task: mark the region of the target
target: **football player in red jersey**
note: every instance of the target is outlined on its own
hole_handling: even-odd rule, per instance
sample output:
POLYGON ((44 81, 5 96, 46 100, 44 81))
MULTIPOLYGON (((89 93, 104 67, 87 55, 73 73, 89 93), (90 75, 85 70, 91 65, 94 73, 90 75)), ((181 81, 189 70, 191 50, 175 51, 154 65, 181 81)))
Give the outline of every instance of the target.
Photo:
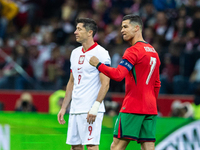
POLYGON ((127 48, 124 54, 120 63, 117 68, 108 67, 101 63, 97 58, 93 56, 90 60, 90 64, 96 67, 100 72, 117 81, 121 81, 125 77, 125 95, 122 106, 115 125, 113 142, 111 145, 111 150, 125 150, 125 149, 131 140, 136 141, 141 144, 141 150, 155 150, 155 134, 156 126, 157 106, 156 101, 159 93, 160 87, 159 70, 160 62, 159 57, 157 53, 154 48, 143 39, 142 34, 143 23, 140 17, 135 15, 127 15, 123 17, 122 26, 121 32, 124 40, 129 42, 131 45, 131 47, 127 48))

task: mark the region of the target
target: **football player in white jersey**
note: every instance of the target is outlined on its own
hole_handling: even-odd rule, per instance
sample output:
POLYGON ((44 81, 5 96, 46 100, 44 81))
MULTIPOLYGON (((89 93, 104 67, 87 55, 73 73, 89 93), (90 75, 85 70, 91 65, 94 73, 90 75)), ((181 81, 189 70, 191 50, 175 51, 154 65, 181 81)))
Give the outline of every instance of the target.
POLYGON ((86 18, 82 18, 76 20, 77 25, 74 33, 77 41, 83 45, 73 50, 70 58, 71 66, 71 71, 70 78, 67 85, 66 90, 66 94, 62 106, 58 115, 58 120, 60 124, 66 123, 63 117, 71 100, 68 125, 67 139, 66 143, 72 146, 70 150, 84 150, 84 145, 86 145, 88 150, 99 150, 99 144, 100 140, 101 128, 103 117, 105 110, 103 100, 109 88, 109 84, 110 80, 108 77, 101 73, 94 67, 89 64, 90 57, 95 55, 97 57, 106 65, 110 65, 111 61, 107 50, 106 50, 95 42, 93 38, 97 30, 97 26, 93 19, 86 18))

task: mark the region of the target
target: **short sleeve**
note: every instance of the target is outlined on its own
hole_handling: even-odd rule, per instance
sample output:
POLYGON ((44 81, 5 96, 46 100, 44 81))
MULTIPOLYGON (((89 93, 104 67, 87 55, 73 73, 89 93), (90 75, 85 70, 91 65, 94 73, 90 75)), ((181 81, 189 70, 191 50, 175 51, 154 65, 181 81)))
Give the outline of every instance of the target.
POLYGON ((73 50, 70 57, 70 70, 72 70, 72 62, 73 58, 72 60, 73 56, 73 50))
POLYGON ((104 50, 106 51, 102 52, 100 60, 100 62, 108 66, 112 65, 111 64, 111 60, 110 57, 108 53, 108 51, 104 50))

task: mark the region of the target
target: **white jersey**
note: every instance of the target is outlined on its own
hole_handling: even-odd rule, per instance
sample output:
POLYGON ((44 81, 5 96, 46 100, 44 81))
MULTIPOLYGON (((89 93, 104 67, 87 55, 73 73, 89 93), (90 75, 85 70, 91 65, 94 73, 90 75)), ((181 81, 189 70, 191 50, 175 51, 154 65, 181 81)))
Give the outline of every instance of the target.
MULTIPOLYGON (((87 113, 88 113, 94 103, 95 102, 99 92, 101 85, 98 68, 97 70, 96 67, 89 65, 89 61, 92 56, 96 56, 102 64, 103 63, 109 66, 111 62, 110 57, 107 51, 102 47, 96 43, 95 44, 91 46, 88 50, 84 52, 82 46, 79 47, 73 50, 70 59, 71 65, 71 69, 74 79, 74 85, 72 93, 72 98, 70 110, 70 114, 87 113)), ((104 103, 102 102, 99 108, 99 112, 105 112, 105 110, 104 103)))

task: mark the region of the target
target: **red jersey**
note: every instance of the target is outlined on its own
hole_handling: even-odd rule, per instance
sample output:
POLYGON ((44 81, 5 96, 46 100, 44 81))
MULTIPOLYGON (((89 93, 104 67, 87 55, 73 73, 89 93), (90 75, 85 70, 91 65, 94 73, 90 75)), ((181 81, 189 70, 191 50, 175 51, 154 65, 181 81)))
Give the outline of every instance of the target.
POLYGON ((156 101, 158 92, 154 89, 158 89, 159 92, 160 85, 159 72, 160 60, 158 55, 154 48, 149 44, 145 42, 139 41, 134 45, 127 49, 126 50, 122 58, 123 58, 122 62, 119 64, 118 68, 123 68, 121 69, 113 68, 112 70, 107 68, 106 70, 102 63, 98 69, 103 73, 115 80, 121 80, 122 78, 119 79, 115 76, 120 76, 121 73, 125 75, 125 96, 120 112, 128 113, 143 114, 147 114, 156 115, 157 113, 157 106, 156 101), (127 73, 124 74, 126 71, 127 73), (110 75, 113 74, 115 75, 110 75))

